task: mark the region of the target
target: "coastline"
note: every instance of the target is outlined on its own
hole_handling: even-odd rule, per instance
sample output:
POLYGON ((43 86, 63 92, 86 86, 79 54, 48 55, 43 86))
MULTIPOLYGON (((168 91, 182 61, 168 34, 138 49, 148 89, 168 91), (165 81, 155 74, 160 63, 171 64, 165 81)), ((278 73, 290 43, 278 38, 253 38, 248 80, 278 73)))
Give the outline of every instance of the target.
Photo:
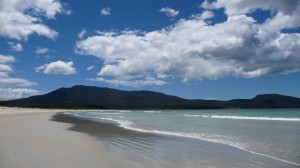
POLYGON ((115 168, 124 167, 109 154, 102 143, 96 142, 90 136, 76 132, 66 130, 72 125, 70 124, 50 121, 51 117, 57 112, 66 111, 64 110, 29 109, 12 108, 0 107, 0 167, 7 168, 37 168, 41 167, 46 168, 80 168, 85 167, 90 168, 102 166, 115 168))
POLYGON ((117 167, 156 167, 160 168, 195 167, 208 167, 212 168, 241 167, 245 168, 260 167, 266 168, 287 167, 300 167, 298 166, 242 150, 226 145, 188 138, 140 132, 126 129, 119 126, 118 124, 107 121, 94 121, 70 116, 60 112, 84 111, 85 110, 33 109, 0 107, 0 167, 10 168, 45 167, 71 168, 88 167, 117 167))
MULTIPOLYGON (((138 155, 146 155, 138 160, 139 166, 151 165, 149 167, 197 167, 201 164, 201 167, 215 167, 213 168, 236 167, 250 168, 254 167, 273 168, 279 167, 296 168, 300 166, 292 163, 252 152, 228 145, 192 138, 169 135, 165 135, 154 133, 141 132, 133 130, 129 130, 119 126, 117 123, 105 120, 97 120, 77 117, 62 113, 57 113, 53 118, 54 121, 68 123, 72 123, 73 125, 69 130, 85 133, 91 135, 97 140, 103 143, 112 151, 118 151, 114 154, 121 153, 126 154, 131 153, 132 157, 124 157, 128 160, 134 161, 138 155), (157 155, 162 156, 159 158, 153 157, 153 155, 157 155), (148 151, 152 155, 147 155, 148 151), (152 163, 154 159, 155 164, 152 163)), ((118 158, 125 159, 122 155, 118 158)))
MULTIPOLYGON (((83 110, 79 110, 61 109, 50 109, 32 108, 28 108, 16 107, 12 107, 0 106, 0 117, 12 116, 19 115, 35 114, 40 113, 48 113, 53 112, 51 113, 64 112, 70 112, 81 111, 85 111, 83 110)), ((92 111, 91 109, 90 111, 92 111)))

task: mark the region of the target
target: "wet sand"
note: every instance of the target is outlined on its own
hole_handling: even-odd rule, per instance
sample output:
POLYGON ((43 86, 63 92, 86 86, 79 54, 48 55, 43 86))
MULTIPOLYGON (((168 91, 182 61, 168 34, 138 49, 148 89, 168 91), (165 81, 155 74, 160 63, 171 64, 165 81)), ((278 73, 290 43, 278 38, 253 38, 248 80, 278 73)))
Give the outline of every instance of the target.
POLYGON ((157 168, 201 167, 206 168, 229 168, 239 167, 248 168, 261 167, 266 168, 270 167, 274 168, 278 167, 300 167, 266 157, 250 153, 230 146, 192 139, 179 137, 145 133, 127 130, 120 127, 115 123, 105 121, 81 119, 56 112, 69 112, 69 110, 28 109, 0 107, 0 168, 54 168, 92 168, 96 167, 123 168, 138 168, 142 167, 157 168))
POLYGON ((118 126, 117 124, 109 121, 101 120, 93 120, 80 118, 60 113, 55 115, 52 120, 60 122, 69 123, 74 125, 68 129, 73 131, 85 133, 93 137, 97 141, 104 144, 106 148, 113 155, 115 159, 130 167, 147 167, 170 168, 188 167, 229 168, 281 168, 283 167, 288 168, 299 167, 299 166, 291 164, 260 155, 255 154, 233 147, 227 145, 180 137, 146 133, 128 130, 118 126))

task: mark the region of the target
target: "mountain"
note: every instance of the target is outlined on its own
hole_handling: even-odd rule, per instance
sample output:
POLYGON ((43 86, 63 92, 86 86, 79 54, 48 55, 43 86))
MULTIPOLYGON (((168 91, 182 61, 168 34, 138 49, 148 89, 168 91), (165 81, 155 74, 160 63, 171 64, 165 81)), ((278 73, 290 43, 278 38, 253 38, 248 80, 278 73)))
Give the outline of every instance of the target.
POLYGON ((288 96, 276 94, 266 94, 262 95, 258 95, 252 99, 242 99, 230 100, 229 102, 234 104, 238 104, 240 107, 245 108, 299 108, 300 106, 300 99, 295 97, 288 96))
POLYGON ((156 92, 146 91, 123 91, 115 89, 95 87, 93 86, 86 86, 78 85, 70 88, 61 88, 49 93, 44 95, 34 96, 27 98, 20 99, 4 102, 8 105, 13 106, 38 107, 55 108, 85 108, 92 109, 96 108, 105 109, 111 109, 115 108, 120 109, 157 108, 173 107, 173 104, 186 101, 186 100, 175 96, 171 96, 156 92))
POLYGON ((209 100, 194 100, 184 99, 179 97, 167 95, 162 93, 150 91, 124 91, 115 89, 90 86, 77 85, 70 88, 61 88, 49 93, 42 95, 34 96, 27 98, 0 102, 0 105, 24 107, 54 108, 80 109, 212 109, 235 108, 300 108, 300 99, 294 97, 272 94, 258 95, 252 99, 236 99, 227 101, 209 100))

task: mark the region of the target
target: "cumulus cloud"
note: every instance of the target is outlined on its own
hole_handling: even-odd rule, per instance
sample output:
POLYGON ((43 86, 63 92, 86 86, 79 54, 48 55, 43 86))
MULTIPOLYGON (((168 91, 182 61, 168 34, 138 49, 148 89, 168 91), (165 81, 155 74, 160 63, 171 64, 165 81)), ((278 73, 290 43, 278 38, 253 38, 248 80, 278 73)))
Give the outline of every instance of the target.
MULTIPOLYGON (((281 33, 282 29, 296 28, 300 26, 299 14, 300 12, 300 1, 258 1, 247 1, 230 2, 223 0, 219 0, 211 3, 207 1, 203 5, 207 10, 202 13, 193 16, 187 19, 182 19, 173 25, 163 29, 149 32, 145 32, 133 31, 129 33, 108 32, 91 36, 77 42, 75 52, 84 55, 93 55, 103 60, 104 65, 94 80, 109 83, 123 85, 128 85, 138 83, 141 79, 146 80, 147 76, 151 76, 154 81, 162 81, 158 84, 164 84, 164 79, 172 77, 181 78, 183 82, 187 82, 204 79, 209 79, 213 80, 229 76, 250 78, 273 74, 280 74, 300 71, 300 33, 281 33), (273 14, 263 23, 259 23, 248 14, 257 9, 270 10, 273 14), (224 8, 228 19, 222 23, 210 24, 205 20, 214 18, 214 9, 224 8)), ((149 83, 135 84, 139 86, 145 85, 149 85, 149 83)))
POLYGON ((168 83, 162 80, 155 79, 151 77, 147 77, 143 79, 136 80, 118 79, 107 79, 99 77, 96 78, 89 79, 87 80, 94 81, 103 82, 110 83, 110 84, 118 86, 119 85, 135 87, 139 87, 149 85, 163 85, 168 83))
POLYGON ((16 61, 14 57, 9 55, 1 55, 0 53, 0 88, 3 87, 10 87, 27 86, 32 86, 37 84, 35 83, 27 81, 29 80, 18 78, 13 78, 8 75, 13 72, 13 68, 11 64, 15 62, 16 61))
POLYGON ((300 1, 296 0, 288 0, 284 1, 280 0, 266 1, 259 0, 249 1, 239 1, 229 2, 225 0, 219 0, 209 4, 216 9, 221 8, 225 8, 225 13, 229 16, 234 16, 246 14, 251 13, 259 9, 266 10, 270 10, 273 16, 267 19, 266 22, 260 25, 260 29, 258 35, 262 40, 266 40, 274 36, 278 35, 278 31, 284 29, 295 28, 299 27, 300 23, 300 1))
POLYGON ((165 14, 166 16, 171 17, 176 17, 179 13, 180 12, 176 10, 169 7, 163 7, 165 8, 161 8, 159 11, 165 14))
POLYGON ((38 47, 37 47, 35 52, 38 54, 45 54, 49 52, 49 49, 48 48, 38 47))
POLYGON ((108 7, 104 8, 102 8, 101 11, 101 15, 103 16, 107 16, 111 14, 111 9, 108 7))
POLYGON ((10 100, 24 98, 36 95, 42 94, 43 93, 37 90, 30 89, 24 88, 0 88, 0 100, 10 100))
MULTIPOLYGON (((1 78, 0 79, 0 87, 5 87, 20 86, 29 86, 38 85, 35 83, 27 81, 29 80, 19 78, 5 77, 1 78)), ((0 73, 1 75, 1 71, 0 73)))
POLYGON ((76 73, 76 69, 73 66, 73 62, 71 61, 69 62, 58 61, 48 64, 42 65, 36 68, 35 69, 36 72, 42 71, 46 74, 65 75, 69 75, 74 74, 76 73))
POLYGON ((270 10, 280 12, 278 13, 292 14, 298 10, 299 10, 299 1, 295 0, 288 0, 284 1, 280 0, 273 0, 272 2, 268 1, 260 0, 247 1, 245 0, 230 2, 230 3, 226 0, 218 0, 211 3, 207 2, 207 1, 203 3, 203 7, 209 7, 210 9, 219 8, 223 8, 225 9, 225 13, 230 16, 233 15, 239 15, 247 13, 251 13, 257 9, 270 10))
POLYGON ((0 53, 0 64, 13 63, 16 61, 14 57, 9 55, 1 55, 0 53))
POLYGON ((20 52, 23 51, 23 48, 21 44, 19 43, 14 44, 13 42, 8 42, 8 43, 10 46, 12 51, 20 52))
POLYGON ((59 13, 69 13, 64 10, 62 5, 60 1, 54 0, 0 0, 0 36, 6 37, 19 40, 23 39, 27 39, 29 35, 35 33, 38 35, 45 36, 52 39, 56 38, 58 35, 58 33, 47 26, 42 22, 44 18, 49 19, 55 19, 55 15, 59 13))

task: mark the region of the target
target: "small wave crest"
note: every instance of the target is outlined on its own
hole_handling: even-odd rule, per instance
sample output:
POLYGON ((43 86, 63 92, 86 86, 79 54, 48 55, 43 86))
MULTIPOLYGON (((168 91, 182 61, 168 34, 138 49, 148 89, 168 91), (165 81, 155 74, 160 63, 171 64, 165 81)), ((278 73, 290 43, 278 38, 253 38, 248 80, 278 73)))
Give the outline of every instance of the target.
POLYGON ((187 114, 177 114, 177 116, 191 117, 200 117, 201 115, 187 114))
POLYGON ((191 117, 199 117, 204 118, 221 119, 227 119, 244 120, 256 120, 273 121, 290 121, 299 122, 300 120, 300 118, 291 118, 275 117, 258 117, 242 116, 232 116, 216 115, 204 115, 188 114, 177 114, 178 116, 191 117))
POLYGON ((116 110, 119 112, 124 113, 129 113, 133 111, 128 110, 116 110))
POLYGON ((99 113, 99 114, 108 115, 117 115, 122 113, 101 113, 103 112, 99 113))
POLYGON ((116 123, 120 126, 124 128, 130 128, 130 127, 133 123, 129 121, 116 119, 110 118, 97 117, 93 117, 101 120, 106 120, 111 121, 116 123))
POLYGON ((212 116, 208 115, 204 115, 190 114, 177 114, 177 116, 191 117, 196 117, 209 118, 212 116))
POLYGON ((235 119, 239 120, 237 119, 244 120, 258 120, 273 121, 300 121, 300 118, 290 118, 274 117, 254 117, 238 116, 223 116, 217 115, 214 115, 210 116, 210 118, 223 119, 235 119))
POLYGON ((146 110, 148 111, 142 111, 145 113, 161 113, 161 111, 152 111, 146 110))

